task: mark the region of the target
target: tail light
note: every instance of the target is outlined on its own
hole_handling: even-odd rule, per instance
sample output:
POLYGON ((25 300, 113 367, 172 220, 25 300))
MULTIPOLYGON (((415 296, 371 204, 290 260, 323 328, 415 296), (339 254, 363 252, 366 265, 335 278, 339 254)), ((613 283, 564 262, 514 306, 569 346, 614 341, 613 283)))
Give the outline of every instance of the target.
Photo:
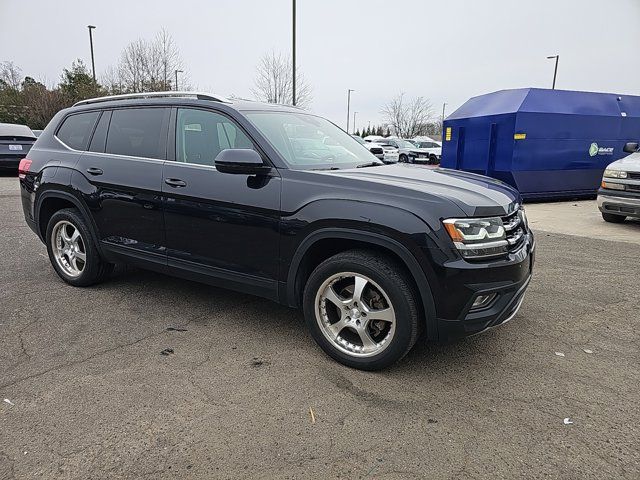
POLYGON ((20 161, 18 169, 18 175, 20 179, 23 179, 29 171, 32 163, 32 161, 26 158, 24 158, 20 161))

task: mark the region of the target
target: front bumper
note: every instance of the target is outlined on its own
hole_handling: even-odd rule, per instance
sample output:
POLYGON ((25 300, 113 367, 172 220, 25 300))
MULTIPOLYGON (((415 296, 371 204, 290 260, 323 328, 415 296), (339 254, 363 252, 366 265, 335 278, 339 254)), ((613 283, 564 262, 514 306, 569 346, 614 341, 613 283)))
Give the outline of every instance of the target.
POLYGON ((509 255, 509 258, 497 263, 477 264, 462 260, 454 262, 446 268, 445 283, 440 287, 444 297, 439 302, 436 297, 438 339, 445 342, 458 338, 477 334, 510 321, 517 313, 522 303, 527 288, 530 282, 535 261, 535 246, 533 234, 529 232, 529 239, 517 253, 509 255), (495 295, 494 299, 485 307, 478 309, 471 308, 478 295, 495 295))
POLYGON ((598 208, 602 212, 617 215, 623 215, 638 218, 640 218, 640 193, 636 192, 619 192, 613 193, 609 190, 600 189, 598 192, 597 201, 598 208))

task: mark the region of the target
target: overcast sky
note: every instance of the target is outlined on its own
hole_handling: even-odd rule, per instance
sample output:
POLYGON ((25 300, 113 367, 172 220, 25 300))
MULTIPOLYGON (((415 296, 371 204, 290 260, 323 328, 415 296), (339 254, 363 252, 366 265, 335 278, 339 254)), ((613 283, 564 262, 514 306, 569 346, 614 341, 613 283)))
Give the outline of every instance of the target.
MULTIPOLYGON (((546 55, 561 54, 556 88, 623 93, 640 95, 640 0, 465 0, 366 0, 298 0, 298 65, 313 89, 312 110, 344 126, 346 119, 346 90, 352 87, 352 110, 358 111, 357 126, 380 122, 382 105, 399 92, 430 98, 438 116, 445 101, 449 114, 471 96, 507 88, 552 86, 553 62, 546 55)), ((178 45, 192 86, 199 90, 250 97, 259 58, 270 51, 291 53, 291 0, 191 0, 187 1, 61 0, 0 0, 0 61, 13 60, 26 74, 51 84, 58 81, 62 68, 69 66, 74 59, 81 58, 90 66, 90 51, 86 25, 93 24, 97 77, 110 65, 115 65, 125 44, 141 37, 151 38, 164 26, 178 45)))

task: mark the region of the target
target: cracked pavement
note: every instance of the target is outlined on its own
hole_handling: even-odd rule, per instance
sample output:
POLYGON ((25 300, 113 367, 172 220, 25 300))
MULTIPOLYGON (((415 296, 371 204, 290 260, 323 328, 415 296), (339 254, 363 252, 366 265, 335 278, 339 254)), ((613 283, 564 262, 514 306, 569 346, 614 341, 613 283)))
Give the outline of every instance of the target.
POLYGON ((539 220, 537 268, 520 313, 506 326, 450 345, 418 345, 398 366, 376 374, 344 368, 325 356, 304 330, 300 313, 262 299, 130 268, 119 268, 109 282, 87 289, 72 288, 59 280, 49 265, 45 248, 23 222, 16 177, 0 177, 0 479, 47 478, 434 478, 638 478, 640 467, 640 351, 638 343, 639 245, 545 232, 539 220), (169 347, 174 354, 159 354, 169 347), (575 423, 564 426, 566 416, 575 423))

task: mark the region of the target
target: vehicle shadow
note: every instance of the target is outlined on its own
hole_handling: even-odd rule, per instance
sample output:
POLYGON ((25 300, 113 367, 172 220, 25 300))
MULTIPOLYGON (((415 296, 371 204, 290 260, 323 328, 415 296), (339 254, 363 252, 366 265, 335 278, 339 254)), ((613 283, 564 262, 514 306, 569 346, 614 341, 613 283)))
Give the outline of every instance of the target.
MULTIPOLYGON (((151 296, 171 296, 175 299, 174 308, 181 310, 184 318, 192 324, 223 327, 233 324, 233 328, 246 330, 247 341, 258 345, 264 342, 264 335, 268 335, 270 345, 276 349, 278 357, 284 355, 293 348, 308 348, 309 357, 317 357, 324 370, 329 364, 333 371, 343 375, 352 370, 332 361, 317 347, 307 331, 302 312, 262 298, 123 265, 118 265, 107 285, 109 289, 128 289, 143 284, 151 296), (242 318, 242 325, 227 317, 242 318), (222 312, 202 316, 203 312, 222 312)), ((419 375, 423 380, 426 375, 439 376, 486 362, 486 358, 495 358, 501 355, 502 342, 498 338, 500 328, 481 335, 443 344, 428 342, 421 337, 406 357, 393 366, 381 372, 361 372, 370 375, 398 376, 419 375)))

